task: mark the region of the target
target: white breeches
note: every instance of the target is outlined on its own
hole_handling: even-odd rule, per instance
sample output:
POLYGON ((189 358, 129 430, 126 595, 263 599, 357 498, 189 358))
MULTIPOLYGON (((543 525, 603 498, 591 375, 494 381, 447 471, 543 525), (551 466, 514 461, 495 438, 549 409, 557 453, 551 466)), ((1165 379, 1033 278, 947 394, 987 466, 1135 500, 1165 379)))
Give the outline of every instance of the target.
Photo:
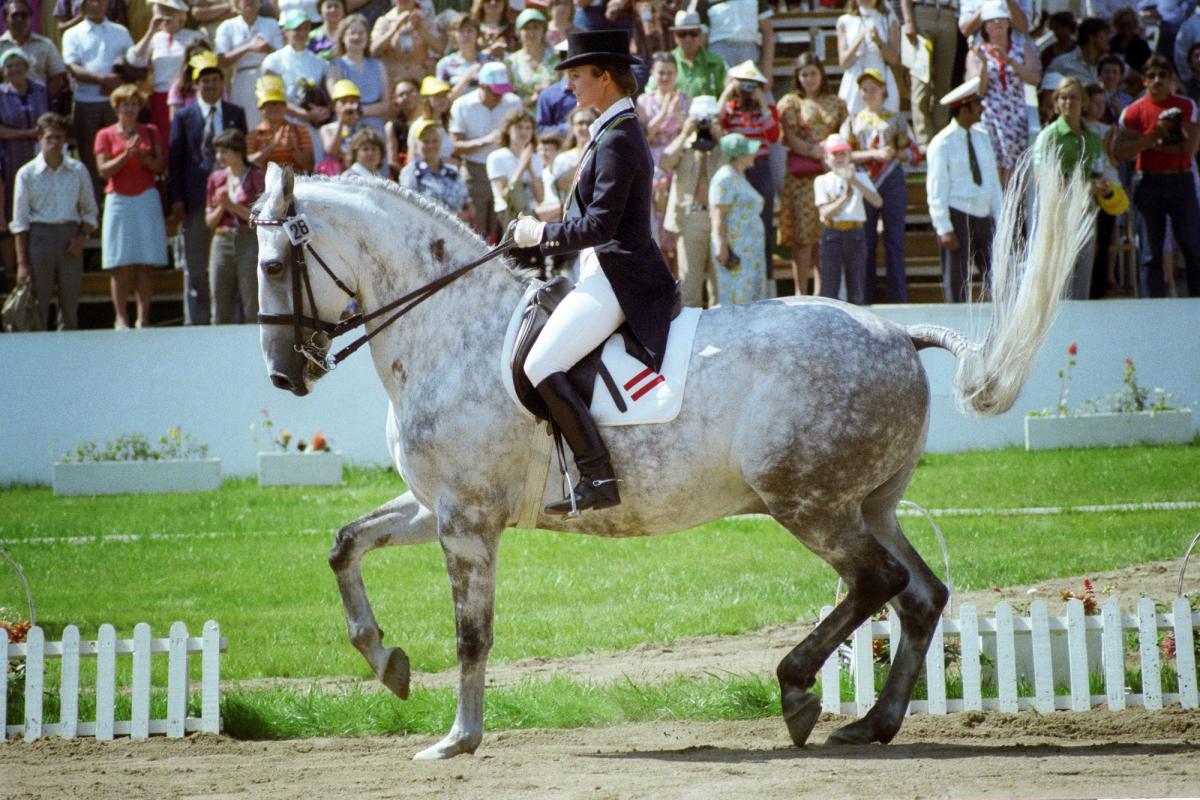
POLYGON ((610 284, 603 272, 593 249, 589 248, 580 254, 580 280, 554 311, 531 349, 524 366, 526 375, 535 387, 552 374, 567 371, 610 337, 625 319, 623 312, 610 284))

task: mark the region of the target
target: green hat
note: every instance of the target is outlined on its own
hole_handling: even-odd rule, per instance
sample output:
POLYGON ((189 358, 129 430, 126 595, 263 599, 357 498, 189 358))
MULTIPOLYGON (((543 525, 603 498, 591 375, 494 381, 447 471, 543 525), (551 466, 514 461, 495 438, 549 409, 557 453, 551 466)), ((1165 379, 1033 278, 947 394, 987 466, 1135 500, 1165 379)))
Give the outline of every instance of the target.
POLYGON ((531 21, 536 21, 545 24, 547 21, 545 15, 536 9, 527 7, 518 15, 515 21, 515 27, 518 31, 531 21))
POLYGON ((286 30, 293 30, 298 28, 304 24, 311 24, 308 16, 303 10, 296 8, 289 9, 282 14, 279 21, 281 27, 286 30))
POLYGON ((761 146, 761 141, 749 139, 741 133, 730 133, 721 137, 720 146, 723 153, 730 158, 734 158, 757 153, 761 146))

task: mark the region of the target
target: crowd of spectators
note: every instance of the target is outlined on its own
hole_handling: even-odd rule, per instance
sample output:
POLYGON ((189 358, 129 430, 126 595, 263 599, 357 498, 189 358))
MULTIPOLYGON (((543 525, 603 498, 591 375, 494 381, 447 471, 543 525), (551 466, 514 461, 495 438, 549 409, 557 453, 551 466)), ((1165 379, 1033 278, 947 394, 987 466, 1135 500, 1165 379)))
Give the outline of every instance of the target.
MULTIPOLYGON (((847 0, 836 24, 840 84, 831 83, 821 60, 806 52, 795 61, 791 87, 774 85, 774 2, 752 0, 449 0, 274 0, 151 0, 149 20, 135 41, 125 0, 60 0, 55 9, 62 48, 40 33, 40 2, 5 0, 0 48, 0 171, 3 178, 7 281, 32 281, 43 316, 56 304, 59 328, 76 328, 84 242, 99 232, 102 269, 109 271, 116 328, 149 325, 153 267, 173 263, 183 271, 185 324, 252 322, 257 312, 254 238, 247 219, 271 161, 303 172, 391 179, 445 207, 494 242, 520 214, 556 220, 571 201, 572 179, 593 133, 594 111, 578 107, 557 64, 572 31, 624 27, 639 58, 637 108, 655 163, 653 233, 691 305, 746 302, 770 295, 777 245, 790 252, 796 291, 875 303, 876 242, 882 237, 887 302, 908 302, 905 249, 909 173, 926 169, 931 218, 943 257, 945 299, 964 300, 974 266, 986 275, 991 227, 1004 189, 1022 154, 1054 144, 1064 170, 1081 167, 1091 177, 1101 217, 1095 244, 1081 258, 1071 295, 1095 298, 1115 288, 1108 246, 1121 231, 1132 230, 1141 247, 1140 292, 1152 296, 1183 292, 1164 262, 1174 250, 1184 257, 1187 293, 1200 296, 1200 221, 1194 157, 1200 142, 1200 16, 1149 0, 1138 10, 1087 0, 1084 19, 1064 10, 1035 19, 1030 0, 960 0, 960 72, 975 88, 950 99, 951 123, 941 134, 932 128, 930 84, 901 68, 902 52, 919 41, 911 1, 847 0), (912 105, 901 109, 903 84, 912 105), (138 316, 127 316, 131 292, 138 316)), ((547 271, 570 268, 568 259, 531 255, 526 266, 547 271)))

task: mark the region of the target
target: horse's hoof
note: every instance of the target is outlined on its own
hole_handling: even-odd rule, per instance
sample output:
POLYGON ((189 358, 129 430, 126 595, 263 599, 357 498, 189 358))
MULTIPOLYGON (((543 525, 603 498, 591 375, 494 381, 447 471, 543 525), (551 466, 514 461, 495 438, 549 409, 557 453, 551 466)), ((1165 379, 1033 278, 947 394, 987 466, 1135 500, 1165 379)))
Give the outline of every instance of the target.
POLYGON ((402 700, 407 700, 410 692, 410 669, 409 660, 405 652, 400 647, 390 648, 384 669, 379 678, 382 684, 402 700))
POLYGON ((788 690, 783 693, 782 697, 783 717, 793 743, 798 747, 804 746, 821 712, 820 700, 816 695, 806 692, 795 690, 788 690))
POLYGON ((478 740, 473 741, 469 738, 460 738, 448 736, 436 744, 414 755, 413 761, 426 761, 445 760, 460 755, 472 755, 478 745, 478 740))
POLYGON ((858 746, 870 744, 876 740, 869 723, 866 719, 861 719, 855 722, 834 730, 826 740, 825 745, 853 745, 858 746))

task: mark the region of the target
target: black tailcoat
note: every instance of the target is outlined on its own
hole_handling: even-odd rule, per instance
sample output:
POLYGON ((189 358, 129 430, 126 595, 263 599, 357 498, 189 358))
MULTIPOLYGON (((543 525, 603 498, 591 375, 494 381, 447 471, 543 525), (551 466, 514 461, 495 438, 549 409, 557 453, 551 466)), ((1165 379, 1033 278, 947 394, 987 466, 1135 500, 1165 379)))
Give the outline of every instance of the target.
POLYGON ((635 115, 621 111, 582 155, 573 195, 565 200, 568 210, 562 223, 547 223, 540 250, 549 256, 594 248, 602 269, 613 289, 632 332, 653 358, 655 369, 661 369, 675 296, 675 283, 652 233, 652 196, 653 160, 640 125, 635 115))

